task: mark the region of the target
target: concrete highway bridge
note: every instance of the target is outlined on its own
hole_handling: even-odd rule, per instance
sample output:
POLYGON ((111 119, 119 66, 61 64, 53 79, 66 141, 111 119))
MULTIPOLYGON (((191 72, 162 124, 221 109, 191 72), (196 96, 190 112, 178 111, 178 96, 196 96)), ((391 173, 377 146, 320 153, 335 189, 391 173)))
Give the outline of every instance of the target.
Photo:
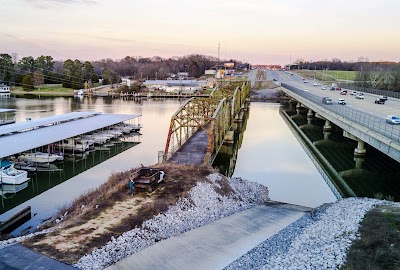
POLYGON ((250 82, 237 81, 235 82, 230 82, 212 93, 214 94, 207 98, 200 98, 196 97, 190 99, 178 109, 176 113, 172 116, 165 149, 162 156, 163 162, 169 162, 183 164, 199 165, 206 164, 212 164, 217 154, 223 143, 233 143, 234 130, 232 130, 234 121, 241 121, 243 118, 243 113, 249 104, 249 98, 251 87, 250 82))
POLYGON ((400 163, 400 125, 392 125, 386 122, 387 115, 400 115, 400 99, 390 98, 383 104, 375 104, 375 99, 379 96, 365 93, 363 99, 358 99, 353 95, 349 94, 353 91, 349 90, 347 95, 340 95, 340 91, 334 90, 330 90, 330 85, 323 90, 324 85, 318 85, 319 82, 311 80, 305 80, 299 75, 281 71, 268 71, 267 75, 270 80, 275 79, 282 85, 281 90, 295 102, 298 109, 304 107, 308 109, 307 117, 310 118, 316 117, 325 120, 324 131, 331 130, 331 122, 343 130, 343 136, 354 140, 358 142, 357 147, 354 151, 355 156, 358 157, 366 155, 365 143, 375 148, 389 156, 400 163), (332 105, 322 103, 322 97, 330 97, 333 101, 332 105), (337 103, 339 98, 344 98, 347 104, 341 105, 337 103))

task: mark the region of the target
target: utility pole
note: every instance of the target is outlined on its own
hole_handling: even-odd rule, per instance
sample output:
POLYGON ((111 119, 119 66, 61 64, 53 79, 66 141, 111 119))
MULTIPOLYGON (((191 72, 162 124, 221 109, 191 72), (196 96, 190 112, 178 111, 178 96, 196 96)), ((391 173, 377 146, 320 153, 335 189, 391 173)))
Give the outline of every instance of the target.
POLYGON ((218 60, 220 60, 220 41, 218 44, 218 60))

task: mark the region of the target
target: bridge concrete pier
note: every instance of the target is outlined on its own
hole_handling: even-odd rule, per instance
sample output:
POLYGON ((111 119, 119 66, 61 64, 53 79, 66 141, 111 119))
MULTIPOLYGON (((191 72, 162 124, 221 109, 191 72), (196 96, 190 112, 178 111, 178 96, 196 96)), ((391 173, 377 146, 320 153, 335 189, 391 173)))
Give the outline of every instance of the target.
POLYGON ((366 155, 365 142, 348 132, 344 130, 343 132, 343 136, 350 139, 357 141, 357 148, 355 148, 354 152, 354 156, 357 157, 362 157, 366 155))
POLYGON ((230 145, 234 143, 234 132, 233 130, 229 130, 229 132, 228 130, 225 136, 223 144, 230 145))
POLYGON ((329 120, 325 120, 325 125, 324 123, 323 130, 326 131, 330 131, 332 129, 331 122, 329 120))

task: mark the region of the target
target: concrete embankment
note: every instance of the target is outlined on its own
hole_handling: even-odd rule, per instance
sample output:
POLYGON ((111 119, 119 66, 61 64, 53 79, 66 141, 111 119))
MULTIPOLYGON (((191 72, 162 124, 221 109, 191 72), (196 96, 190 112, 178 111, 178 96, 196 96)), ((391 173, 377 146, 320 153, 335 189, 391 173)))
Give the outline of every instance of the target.
POLYGON ((254 247, 275 234, 304 215, 304 212, 311 210, 308 208, 278 203, 267 203, 262 205, 258 205, 213 222, 209 224, 161 242, 126 258, 112 266, 106 268, 110 270, 147 269, 222 269, 254 247))

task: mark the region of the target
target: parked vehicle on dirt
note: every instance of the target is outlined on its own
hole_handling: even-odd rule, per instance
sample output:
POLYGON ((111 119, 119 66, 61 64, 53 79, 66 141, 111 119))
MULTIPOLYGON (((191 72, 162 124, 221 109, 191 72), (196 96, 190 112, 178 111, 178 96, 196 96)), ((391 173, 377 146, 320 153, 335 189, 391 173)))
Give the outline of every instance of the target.
POLYGON ((375 104, 385 104, 385 102, 386 100, 382 98, 378 98, 375 100, 375 104))
POLYGON ((130 174, 130 180, 133 180, 135 184, 134 183, 134 188, 145 189, 150 192, 154 190, 155 190, 156 186, 164 180, 165 176, 165 172, 159 169, 149 168, 142 168, 130 174))

